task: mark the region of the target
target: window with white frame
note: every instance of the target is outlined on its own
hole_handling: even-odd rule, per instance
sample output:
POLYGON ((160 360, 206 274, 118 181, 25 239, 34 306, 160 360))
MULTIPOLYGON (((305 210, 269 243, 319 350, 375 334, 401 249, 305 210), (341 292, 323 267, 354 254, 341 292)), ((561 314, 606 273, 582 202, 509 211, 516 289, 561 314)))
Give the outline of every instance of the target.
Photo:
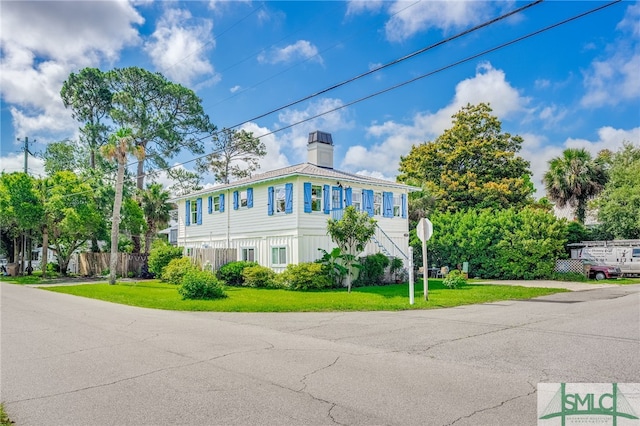
POLYGON ((353 191, 352 189, 352 205, 356 210, 357 211, 361 211, 362 209, 362 194, 361 190, 354 189, 353 191))
POLYGON ((286 265, 287 263, 287 253, 286 247, 272 247, 271 252, 271 264, 274 265, 286 265))
POLYGON ((218 195, 213 197, 213 211, 216 212, 220 212, 221 205, 220 202, 220 195, 218 195))
POLYGON ((374 192, 374 215, 382 215, 382 193, 380 192, 374 192))
POLYGON ((197 223, 198 214, 197 209, 197 200, 191 200, 190 205, 190 222, 192 225, 197 223))
POLYGON ((279 186, 274 188, 275 194, 274 196, 275 200, 275 213, 280 214, 284 214, 286 206, 286 193, 285 186, 279 186))
POLYGON ((248 203, 247 189, 239 192, 239 206, 242 207, 247 207, 248 203))
POLYGON ((241 251, 242 260, 244 261, 253 262, 255 261, 255 248, 242 248, 241 251))
POLYGON ((401 195, 398 194, 393 196, 393 216, 396 217, 400 217, 401 215, 401 207, 402 199, 401 195))
POLYGON ((322 186, 318 185, 312 185, 311 189, 312 201, 311 206, 312 211, 321 211, 322 207, 321 205, 322 203, 322 186))

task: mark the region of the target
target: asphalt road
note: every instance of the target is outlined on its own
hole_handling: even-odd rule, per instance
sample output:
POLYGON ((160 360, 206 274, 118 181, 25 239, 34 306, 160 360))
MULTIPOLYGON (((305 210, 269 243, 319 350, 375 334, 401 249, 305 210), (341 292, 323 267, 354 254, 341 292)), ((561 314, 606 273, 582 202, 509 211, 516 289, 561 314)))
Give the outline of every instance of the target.
POLYGON ((0 399, 16 425, 509 425, 536 425, 537 382, 640 382, 640 284, 558 294, 527 301, 511 301, 428 311, 266 314, 173 312, 135 308, 3 283, 1 287, 0 399))

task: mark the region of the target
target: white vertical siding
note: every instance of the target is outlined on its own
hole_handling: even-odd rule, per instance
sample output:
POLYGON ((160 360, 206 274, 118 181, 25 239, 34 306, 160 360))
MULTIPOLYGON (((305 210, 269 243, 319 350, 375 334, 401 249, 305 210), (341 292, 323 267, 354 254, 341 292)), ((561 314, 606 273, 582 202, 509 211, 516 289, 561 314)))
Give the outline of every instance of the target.
MULTIPOLYGON (((309 182, 315 185, 336 187, 337 183, 335 179, 299 176, 286 178, 220 191, 214 191, 188 199, 194 202, 198 198, 202 198, 202 225, 192 224, 185 226, 185 199, 178 201, 178 246, 194 247, 238 248, 238 259, 242 254, 241 249, 250 247, 255 249, 256 261, 262 265, 271 267, 271 248, 275 246, 287 246, 287 263, 311 262, 322 256, 318 248, 330 251, 335 245, 326 233, 327 221, 332 215, 321 212, 304 213, 304 182, 309 182), (268 216, 268 186, 276 187, 287 183, 293 183, 293 210, 291 214, 278 213, 268 216), (236 211, 233 207, 233 191, 245 191, 249 187, 253 188, 253 208, 241 207, 236 211), (208 214, 208 196, 225 194, 225 211, 208 214)), ((380 216, 374 216, 378 225, 395 243, 404 253, 408 254, 408 218, 399 217, 387 218, 380 216)), ((368 185, 353 184, 353 190, 372 189, 377 192, 390 191, 396 194, 408 194, 406 189, 390 188, 379 185, 368 185)), ((374 243, 370 243, 363 254, 377 253, 379 249, 374 243)), ((399 256, 390 245, 387 249, 395 256, 399 256)), ((349 186, 349 182, 342 182, 344 188, 349 186)), ((275 270, 284 269, 275 266, 275 270)))

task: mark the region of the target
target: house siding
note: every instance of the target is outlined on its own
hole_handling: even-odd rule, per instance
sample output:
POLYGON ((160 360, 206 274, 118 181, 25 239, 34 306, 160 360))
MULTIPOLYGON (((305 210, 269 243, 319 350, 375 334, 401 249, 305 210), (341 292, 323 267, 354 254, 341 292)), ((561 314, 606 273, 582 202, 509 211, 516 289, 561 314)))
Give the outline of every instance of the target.
MULTIPOLYGON (((239 261, 242 255, 242 248, 253 248, 255 252, 255 260, 262 265, 271 267, 277 271, 284 270, 284 266, 273 266, 271 262, 271 247, 287 247, 287 263, 311 262, 322 256, 318 248, 330 250, 335 246, 326 232, 327 221, 333 215, 324 213, 325 198, 323 193, 321 211, 305 212, 304 201, 304 187, 306 182, 324 187, 329 186, 329 201, 334 189, 340 194, 342 208, 345 207, 346 188, 351 187, 353 191, 371 190, 375 192, 391 192, 398 196, 404 194, 405 199, 409 189, 344 181, 341 188, 336 179, 310 176, 290 176, 227 189, 200 193, 195 196, 178 200, 178 245, 188 247, 237 248, 239 261), (289 213, 275 213, 269 216, 269 187, 284 187, 291 183, 292 206, 289 213), (184 223, 187 216, 186 203, 197 203, 196 199, 202 199, 201 224, 184 223), (253 206, 234 209, 234 191, 245 191, 249 188, 253 189, 253 206), (224 193, 225 201, 225 212, 208 212, 208 198, 224 193)), ((379 226, 404 253, 408 255, 408 219, 401 217, 384 217, 382 208, 379 215, 374 216, 379 226)), ((374 243, 370 241, 363 254, 371 254, 379 252, 380 248, 374 243)), ((392 255, 402 257, 394 248, 389 247, 392 255)))

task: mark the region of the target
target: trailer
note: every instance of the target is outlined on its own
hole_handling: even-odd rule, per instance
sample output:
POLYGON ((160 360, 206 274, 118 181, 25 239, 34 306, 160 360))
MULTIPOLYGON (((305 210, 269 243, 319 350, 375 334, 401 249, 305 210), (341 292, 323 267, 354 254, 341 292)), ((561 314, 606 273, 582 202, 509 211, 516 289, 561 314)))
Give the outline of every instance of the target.
POLYGON ((619 268, 622 276, 640 276, 640 240, 612 240, 610 241, 585 241, 568 245, 571 249, 571 258, 583 260, 586 264, 605 266, 610 266, 619 268))

